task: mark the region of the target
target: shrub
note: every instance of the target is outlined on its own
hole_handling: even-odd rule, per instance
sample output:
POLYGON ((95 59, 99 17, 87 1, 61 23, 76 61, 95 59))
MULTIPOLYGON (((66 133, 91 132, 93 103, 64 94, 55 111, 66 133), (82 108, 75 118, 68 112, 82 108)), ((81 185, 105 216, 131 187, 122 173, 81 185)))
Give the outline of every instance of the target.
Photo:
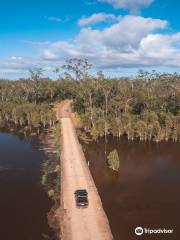
POLYGON ((117 150, 116 149, 111 152, 110 153, 107 158, 108 158, 109 169, 110 168, 114 170, 114 171, 118 171, 120 166, 120 162, 117 150))

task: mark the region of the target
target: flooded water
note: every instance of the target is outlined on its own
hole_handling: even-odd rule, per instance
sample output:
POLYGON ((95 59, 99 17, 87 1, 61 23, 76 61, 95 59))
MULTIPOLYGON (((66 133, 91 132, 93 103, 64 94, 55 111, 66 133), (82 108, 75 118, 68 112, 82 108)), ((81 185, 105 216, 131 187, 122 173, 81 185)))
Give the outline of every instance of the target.
POLYGON ((180 240, 180 144, 176 143, 147 143, 129 142, 125 140, 118 141, 111 139, 107 146, 107 153, 117 148, 120 160, 120 169, 118 174, 109 169, 106 165, 103 142, 93 143, 84 146, 87 160, 90 162, 90 169, 102 200, 105 211, 108 217, 115 240, 151 239, 156 240, 160 239, 164 240, 168 239, 175 240, 180 240), (174 229, 174 234, 144 234, 141 236, 136 236, 134 231, 136 227, 155 229, 174 229))
POLYGON ((45 157, 37 148, 38 142, 29 140, 25 140, 11 134, 0 133, 0 239, 5 240, 40 240, 45 239, 44 237, 48 235, 52 235, 52 232, 49 228, 47 222, 47 214, 51 207, 52 203, 48 198, 40 183, 41 173, 41 163, 45 157))

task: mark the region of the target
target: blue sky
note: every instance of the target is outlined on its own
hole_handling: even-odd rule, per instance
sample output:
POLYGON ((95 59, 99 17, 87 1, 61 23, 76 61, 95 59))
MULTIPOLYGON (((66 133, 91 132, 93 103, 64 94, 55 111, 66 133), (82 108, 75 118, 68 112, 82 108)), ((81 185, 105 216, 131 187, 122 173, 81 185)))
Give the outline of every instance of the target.
POLYGON ((0 77, 15 79, 21 76, 27 76, 28 69, 37 66, 43 67, 49 75, 55 66, 61 66, 66 59, 73 57, 87 57, 94 67, 93 72, 102 69, 106 73, 113 76, 120 75, 131 75, 135 73, 141 68, 149 70, 154 69, 158 71, 166 71, 170 72, 179 71, 180 63, 180 27, 179 14, 180 4, 178 0, 173 1, 167 0, 68 0, 26 0, 7 0, 0 3, 1 14, 0 15, 0 77))

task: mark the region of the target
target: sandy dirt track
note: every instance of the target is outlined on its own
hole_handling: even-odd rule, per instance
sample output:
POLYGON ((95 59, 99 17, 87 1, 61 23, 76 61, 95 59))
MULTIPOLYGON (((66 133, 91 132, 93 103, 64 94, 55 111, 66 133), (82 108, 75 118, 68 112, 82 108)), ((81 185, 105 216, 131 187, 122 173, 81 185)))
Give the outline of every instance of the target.
POLYGON ((85 159, 84 154, 78 140, 71 118, 71 114, 70 101, 65 101, 63 104, 57 105, 56 109, 57 111, 57 116, 61 122, 61 167, 62 171, 61 180, 61 209, 62 207, 61 216, 63 211, 63 217, 61 217, 61 240, 111 240, 113 239, 107 218, 102 206, 102 204, 98 193, 91 175, 85 159), (88 190, 89 207, 84 209, 77 208, 75 203, 74 192, 77 189, 81 189, 83 188, 88 190))

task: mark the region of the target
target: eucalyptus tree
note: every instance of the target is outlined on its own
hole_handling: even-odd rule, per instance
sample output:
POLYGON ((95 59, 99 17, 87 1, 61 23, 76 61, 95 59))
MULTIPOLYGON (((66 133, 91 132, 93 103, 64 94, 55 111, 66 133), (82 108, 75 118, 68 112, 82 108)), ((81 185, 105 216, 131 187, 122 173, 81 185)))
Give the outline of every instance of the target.
POLYGON ((115 98, 121 108, 122 112, 128 112, 130 107, 130 106, 135 99, 134 94, 134 84, 133 80, 130 80, 127 78, 116 79, 116 96, 115 98))
POLYGON ((41 68, 36 67, 34 68, 33 68, 29 70, 30 76, 31 82, 32 80, 33 94, 34 99, 35 97, 35 102, 37 103, 39 99, 40 85, 41 77, 43 73, 43 69, 41 68))
POLYGON ((120 116, 118 117, 114 117, 112 116, 109 121, 110 127, 110 131, 114 137, 115 136, 118 137, 120 140, 120 138, 123 134, 123 129, 122 120, 120 116))
POLYGON ((98 93, 98 83, 96 79, 90 76, 88 76, 86 77, 80 81, 78 92, 79 96, 83 98, 85 109, 90 112, 90 118, 92 127, 94 127, 94 118, 95 102, 96 96, 98 93))
POLYGON ((65 64, 61 67, 66 70, 65 75, 68 78, 77 80, 81 80, 87 76, 88 75, 88 71, 91 67, 93 65, 89 64, 89 63, 87 59, 83 59, 73 58, 72 59, 68 59, 65 64))
POLYGON ((104 98, 104 108, 105 106, 103 117, 104 124, 105 142, 107 141, 108 125, 107 119, 108 119, 109 102, 112 96, 113 92, 114 85, 112 80, 108 79, 109 80, 105 79, 101 79, 103 80, 99 80, 99 83, 100 91, 102 91, 104 98))
POLYGON ((137 136, 140 140, 141 141, 146 141, 147 139, 147 129, 148 127, 146 122, 142 120, 138 119, 135 125, 135 132, 137 136))

